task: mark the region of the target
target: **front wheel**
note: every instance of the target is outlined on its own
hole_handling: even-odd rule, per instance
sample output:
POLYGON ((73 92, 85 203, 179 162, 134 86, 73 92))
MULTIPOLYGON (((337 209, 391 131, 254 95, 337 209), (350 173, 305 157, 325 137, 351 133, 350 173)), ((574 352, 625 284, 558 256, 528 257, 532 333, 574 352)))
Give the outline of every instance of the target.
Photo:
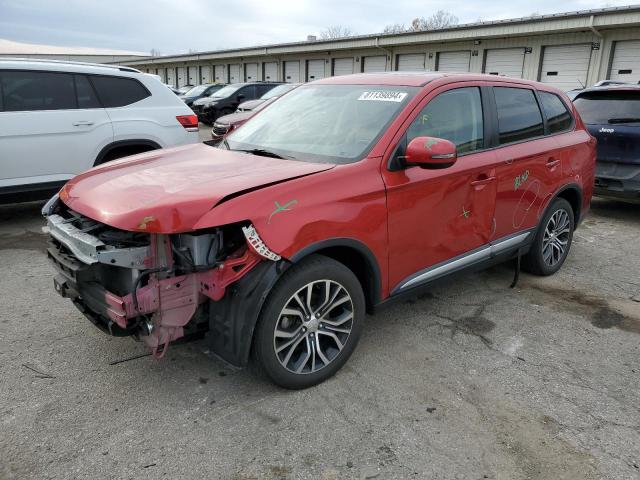
POLYGON ((260 317, 254 341, 254 359, 273 382, 285 388, 300 389, 309 387, 328 379, 342 367, 356 347, 362 328, 365 312, 365 301, 361 285, 352 271, 342 264, 328 257, 315 255, 289 269, 278 282, 266 302, 260 317))
POLYGON ((545 276, 553 274, 558 271, 564 262, 571 246, 574 228, 574 212, 568 201, 558 197, 553 202, 543 218, 529 253, 523 259, 523 268, 532 273, 545 276))

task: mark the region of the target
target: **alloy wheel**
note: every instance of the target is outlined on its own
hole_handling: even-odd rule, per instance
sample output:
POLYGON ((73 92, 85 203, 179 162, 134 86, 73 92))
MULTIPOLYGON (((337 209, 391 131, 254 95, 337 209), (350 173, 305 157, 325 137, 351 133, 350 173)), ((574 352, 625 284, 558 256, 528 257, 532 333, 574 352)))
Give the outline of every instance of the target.
POLYGON ((542 242, 542 256, 546 265, 552 267, 562 260, 566 252, 570 236, 571 224, 569 214, 565 209, 559 209, 552 215, 546 225, 542 242))
POLYGON ((324 279, 308 283, 291 296, 281 311, 274 330, 274 347, 277 358, 282 366, 293 373, 300 374, 315 373, 328 365, 339 356, 347 342, 353 326, 354 306, 352 299, 345 287, 336 281, 324 279))

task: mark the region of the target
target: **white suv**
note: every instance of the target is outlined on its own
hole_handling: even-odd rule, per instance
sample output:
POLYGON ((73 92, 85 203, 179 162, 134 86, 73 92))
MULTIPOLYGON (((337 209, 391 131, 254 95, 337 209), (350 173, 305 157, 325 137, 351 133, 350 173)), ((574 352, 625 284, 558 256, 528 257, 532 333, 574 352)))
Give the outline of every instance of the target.
POLYGON ((189 108, 157 79, 132 68, 106 65, 27 59, 0 59, 0 202, 44 198, 61 187, 68 179, 98 164, 129 155, 155 149, 198 142, 198 119, 189 108))

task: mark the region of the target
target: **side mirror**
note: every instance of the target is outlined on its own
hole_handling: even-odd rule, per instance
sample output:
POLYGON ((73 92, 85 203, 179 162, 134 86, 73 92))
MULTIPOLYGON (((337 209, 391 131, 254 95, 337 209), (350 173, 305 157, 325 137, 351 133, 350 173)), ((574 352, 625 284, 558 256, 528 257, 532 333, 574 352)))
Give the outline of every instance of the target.
POLYGON ((437 169, 450 167, 457 161, 457 150, 455 144, 448 140, 439 138, 429 137, 416 137, 408 144, 405 154, 406 166, 418 166, 422 168, 437 169))

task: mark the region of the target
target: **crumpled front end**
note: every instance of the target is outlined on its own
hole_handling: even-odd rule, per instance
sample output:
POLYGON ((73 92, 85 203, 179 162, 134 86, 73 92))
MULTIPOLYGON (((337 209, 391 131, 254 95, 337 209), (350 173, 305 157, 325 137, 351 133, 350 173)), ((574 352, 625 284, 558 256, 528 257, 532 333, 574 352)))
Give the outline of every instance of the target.
POLYGON ((54 285, 59 294, 72 300, 78 309, 95 325, 106 333, 117 336, 134 336, 143 340, 157 357, 163 357, 170 342, 183 338, 201 337, 208 329, 209 309, 212 301, 219 301, 224 297, 227 288, 264 260, 277 261, 280 257, 265 246, 255 230, 249 223, 228 225, 195 232, 168 235, 126 231, 117 229, 93 220, 70 209, 60 201, 46 206, 47 230, 50 236, 48 256, 57 270, 54 285))

